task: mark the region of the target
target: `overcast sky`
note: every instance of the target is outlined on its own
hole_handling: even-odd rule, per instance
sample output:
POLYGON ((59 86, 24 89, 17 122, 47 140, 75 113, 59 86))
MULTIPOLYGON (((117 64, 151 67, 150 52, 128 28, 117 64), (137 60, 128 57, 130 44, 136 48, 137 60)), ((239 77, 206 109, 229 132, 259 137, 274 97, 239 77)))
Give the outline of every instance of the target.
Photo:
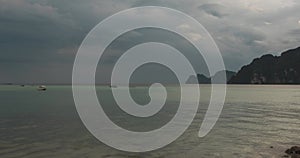
POLYGON ((0 83, 10 82, 19 83, 67 83, 71 82, 72 66, 78 48, 84 38, 91 29, 103 19, 119 11, 133 7, 154 5, 168 7, 176 9, 186 13, 198 20, 210 33, 216 42, 220 49, 227 69, 237 71, 244 65, 249 63, 255 58, 268 53, 277 55, 284 50, 300 46, 300 1, 292 0, 232 0, 228 1, 218 0, 83 0, 0 0, 0 83))

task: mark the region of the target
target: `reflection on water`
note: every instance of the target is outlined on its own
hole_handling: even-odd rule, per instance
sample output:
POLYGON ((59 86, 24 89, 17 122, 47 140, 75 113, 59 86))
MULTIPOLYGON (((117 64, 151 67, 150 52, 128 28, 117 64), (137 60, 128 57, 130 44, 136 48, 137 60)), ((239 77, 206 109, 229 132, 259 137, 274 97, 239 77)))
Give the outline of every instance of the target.
MULTIPOLYGON (((248 86, 232 85, 228 86, 226 103, 220 118, 213 130, 206 137, 202 138, 197 137, 203 115, 209 100, 209 86, 201 85, 201 102, 198 113, 193 123, 183 136, 173 143, 162 149, 153 152, 143 153, 128 153, 115 150, 108 147, 97 140, 86 130, 78 116, 73 102, 71 88, 70 86, 48 86, 47 92, 37 92, 34 87, 0 86, 0 158, 13 157, 107 157, 198 157, 238 157, 281 157, 286 149, 294 145, 299 145, 300 121, 300 86, 248 86)), ((147 89, 142 87, 136 87, 132 90, 141 96, 136 99, 140 99, 147 94, 147 89)), ((127 120, 127 126, 142 127, 143 123, 127 120)), ((175 103, 178 99, 178 95, 170 95, 170 105, 175 103)), ((123 120, 123 115, 116 115, 113 121, 123 120)), ((99 92, 108 90, 108 87, 97 87, 99 92)), ((155 127, 160 123, 151 122, 146 125, 155 127)), ((174 112, 165 112, 166 120, 174 112)), ((171 92, 177 87, 167 87, 171 92)), ((115 111, 112 107, 110 111, 115 111)))

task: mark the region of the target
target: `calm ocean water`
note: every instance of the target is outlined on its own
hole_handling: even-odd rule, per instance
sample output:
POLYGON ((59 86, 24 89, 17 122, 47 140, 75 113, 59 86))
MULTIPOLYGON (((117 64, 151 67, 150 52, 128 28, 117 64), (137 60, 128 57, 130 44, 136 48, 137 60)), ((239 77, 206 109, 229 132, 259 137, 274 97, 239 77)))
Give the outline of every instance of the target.
MULTIPOLYGON (((245 157, 249 158, 258 157, 281 157, 286 149, 294 145, 299 145, 300 139, 300 86, 262 86, 232 85, 228 86, 227 97, 225 105, 221 116, 213 130, 205 138, 198 138, 197 133, 200 127, 203 115, 205 113, 209 99, 210 88, 206 85, 201 85, 201 102, 197 115, 189 129, 178 140, 164 148, 156 151, 144 153, 129 153, 115 150, 107 146, 100 142, 89 133, 82 123, 76 111, 72 96, 71 86, 48 86, 47 91, 43 92, 37 91, 36 87, 28 86, 23 87, 17 86, 0 86, 0 157, 5 158, 20 157, 24 158, 59 157, 98 157, 106 157, 185 157, 197 158, 202 157, 216 157, 235 158, 245 157)), ((169 101, 170 112, 166 111, 161 116, 164 118, 152 118, 157 121, 144 122, 123 118, 127 115, 113 114, 118 111, 107 99, 105 105, 108 113, 113 115, 112 120, 121 122, 126 120, 123 126, 135 130, 145 130, 152 129, 164 124, 167 120, 171 118, 174 110, 172 105, 178 103, 177 87, 168 87, 171 93, 169 101)), ((147 88, 143 87, 136 87, 132 89, 132 93, 136 95, 136 101, 142 103, 147 101, 147 88)), ((108 87, 98 86, 97 91, 101 97, 106 95, 106 91, 110 91, 108 87)))

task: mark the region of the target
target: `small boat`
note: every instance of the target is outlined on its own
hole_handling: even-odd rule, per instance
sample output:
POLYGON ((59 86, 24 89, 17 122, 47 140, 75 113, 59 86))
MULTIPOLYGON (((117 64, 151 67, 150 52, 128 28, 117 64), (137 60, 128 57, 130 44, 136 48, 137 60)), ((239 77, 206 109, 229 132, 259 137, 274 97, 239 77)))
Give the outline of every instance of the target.
POLYGON ((47 88, 45 87, 47 86, 41 85, 39 86, 38 86, 37 90, 40 91, 46 91, 47 88))
POLYGON ((109 85, 110 88, 117 88, 117 86, 115 85, 109 85))

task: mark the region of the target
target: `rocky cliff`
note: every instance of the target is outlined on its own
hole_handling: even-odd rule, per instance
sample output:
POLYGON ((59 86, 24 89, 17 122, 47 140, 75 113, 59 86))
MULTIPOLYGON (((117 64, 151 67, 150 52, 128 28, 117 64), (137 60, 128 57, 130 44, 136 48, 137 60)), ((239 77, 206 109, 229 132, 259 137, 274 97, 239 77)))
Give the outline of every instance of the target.
POLYGON ((239 72, 230 79, 228 83, 233 84, 300 84, 300 46, 299 48, 293 49, 285 52, 280 55, 282 56, 274 56, 269 54, 253 60, 250 65, 243 66, 239 72))
POLYGON ((219 80, 224 74, 225 73, 227 81, 226 79, 226 82, 228 82, 236 73, 232 71, 227 71, 227 70, 225 71, 220 71, 215 74, 214 75, 210 77, 206 77, 205 75, 201 74, 197 74, 197 76, 190 76, 190 77, 187 82, 187 84, 209 84, 211 83, 211 79, 214 78, 215 78, 215 83, 223 83, 223 81, 219 80))

